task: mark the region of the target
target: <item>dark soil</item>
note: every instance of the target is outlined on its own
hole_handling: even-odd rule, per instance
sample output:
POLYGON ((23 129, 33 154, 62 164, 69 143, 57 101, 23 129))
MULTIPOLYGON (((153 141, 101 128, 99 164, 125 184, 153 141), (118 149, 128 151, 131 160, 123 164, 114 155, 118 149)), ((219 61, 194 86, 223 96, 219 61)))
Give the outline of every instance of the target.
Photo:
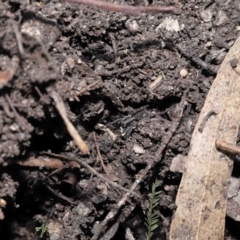
MULTIPOLYGON (((136 192, 141 195, 141 199, 129 198, 126 204, 119 210, 119 214, 107 225, 114 233, 102 239, 125 239, 126 228, 130 228, 135 238, 140 240, 145 238, 147 230, 144 223, 152 184, 157 179, 162 180, 160 202, 155 210, 159 217, 159 225, 152 239, 167 239, 171 221, 175 208, 174 203, 181 177, 181 173, 174 173, 169 170, 172 158, 180 154, 187 155, 192 132, 211 84, 225 55, 239 34, 240 12, 240 0, 190 1, 124 1, 130 5, 174 5, 182 9, 181 14, 175 15, 156 14, 133 18, 121 13, 108 12, 58 0, 46 1, 0 0, 0 180, 0 200, 5 201, 7 205, 0 208, 0 239, 40 239, 36 228, 46 223, 49 229, 44 235, 43 239, 90 239, 103 219, 125 193, 94 176, 85 168, 78 169, 66 166, 45 180, 53 170, 41 166, 23 166, 26 159, 33 158, 37 161, 47 159, 41 152, 46 151, 80 158, 107 177, 102 169, 98 159, 93 134, 95 132, 101 155, 105 164, 117 178, 120 185, 130 188, 140 170, 144 169, 151 161, 158 161, 139 185, 136 192), (58 92, 64 100, 69 118, 90 148, 90 155, 83 155, 71 139, 50 95, 52 91, 58 92), (160 158, 156 159, 156 151, 165 140, 174 125, 170 114, 173 106, 180 102, 184 92, 187 92, 182 121, 160 158), (175 20, 176 30, 167 30, 163 25, 167 18, 175 20), (99 123, 103 124, 118 136, 114 142, 108 133, 98 128, 99 123), (159 77, 163 78, 154 89, 150 84, 159 77), (97 81, 95 85, 84 91, 83 88, 97 81), (181 76, 181 70, 187 70, 186 76, 181 76)), ((227 218, 226 231, 226 239, 240 239, 238 228, 239 224, 227 218)))

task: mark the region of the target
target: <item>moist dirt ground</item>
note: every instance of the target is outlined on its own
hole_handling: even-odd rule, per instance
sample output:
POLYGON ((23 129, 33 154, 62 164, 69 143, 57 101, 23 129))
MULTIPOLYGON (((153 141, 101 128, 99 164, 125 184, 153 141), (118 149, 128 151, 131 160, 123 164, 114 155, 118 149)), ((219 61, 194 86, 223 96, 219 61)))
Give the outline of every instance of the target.
MULTIPOLYGON (((125 14, 105 11, 59 0, 32 1, 28 0, 0 0, 0 7, 0 219, 0 238, 5 240, 10 239, 91 239, 108 213, 117 208, 117 204, 125 192, 100 179, 84 168, 63 161, 59 158, 51 158, 51 165, 47 155, 41 153, 45 151, 81 159, 107 178, 129 189, 142 170, 148 165, 153 165, 141 182, 137 186, 136 191, 141 197, 129 197, 118 213, 102 230, 100 235, 101 239, 129 239, 125 233, 130 230, 135 239, 145 239, 147 230, 145 221, 152 185, 157 178, 163 182, 160 187, 161 197, 155 211, 158 217, 158 227, 154 232, 152 239, 168 239, 171 220, 175 210, 175 200, 181 178, 180 173, 170 171, 171 160, 180 154, 187 155, 192 132, 208 92, 224 57, 240 33, 240 0, 191 1, 177 0, 162 1, 154 0, 117 0, 116 2, 135 6, 140 5, 162 5, 173 6, 182 11, 177 14, 152 14, 136 17, 131 17, 125 14), (64 101, 68 117, 89 147, 90 153, 85 155, 77 148, 56 108, 55 104, 51 96, 52 92, 57 92, 64 101), (178 127, 174 132, 174 107, 181 101, 185 96, 182 117, 178 127), (43 235, 35 228, 48 226, 43 235), (159 147, 166 145, 162 153, 156 154, 159 147), (168 144, 167 137, 173 134, 168 144), (100 155, 105 166, 101 164, 100 155)), ((239 224, 227 217, 225 239, 240 239, 239 224)), ((236 164, 234 172, 237 178, 239 165, 236 164)))

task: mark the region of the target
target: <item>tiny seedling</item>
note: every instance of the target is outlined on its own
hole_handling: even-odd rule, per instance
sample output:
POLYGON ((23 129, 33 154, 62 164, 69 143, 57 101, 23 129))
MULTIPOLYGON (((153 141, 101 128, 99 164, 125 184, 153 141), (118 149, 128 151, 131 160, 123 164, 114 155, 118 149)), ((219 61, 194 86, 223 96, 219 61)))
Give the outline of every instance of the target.
POLYGON ((146 240, 150 240, 153 235, 154 230, 156 230, 158 226, 158 216, 156 212, 154 211, 156 207, 159 203, 160 199, 161 191, 156 191, 156 190, 162 183, 162 181, 160 180, 156 180, 153 184, 151 194, 149 198, 149 207, 146 218, 145 219, 145 224, 147 227, 146 240))
POLYGON ((47 230, 47 224, 45 223, 41 223, 43 224, 39 227, 36 227, 35 230, 37 232, 40 234, 40 238, 42 238, 46 232, 47 230))

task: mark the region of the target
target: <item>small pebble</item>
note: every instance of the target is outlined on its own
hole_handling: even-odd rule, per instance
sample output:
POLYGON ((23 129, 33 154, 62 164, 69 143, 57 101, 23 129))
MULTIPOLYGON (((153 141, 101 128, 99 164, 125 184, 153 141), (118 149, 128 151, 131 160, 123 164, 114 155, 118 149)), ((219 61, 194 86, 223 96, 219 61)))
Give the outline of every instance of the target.
POLYGON ((145 151, 142 147, 136 144, 134 144, 133 149, 133 151, 137 154, 143 154, 145 151))
POLYGON ((215 25, 218 26, 225 24, 229 22, 229 19, 226 13, 222 10, 221 10, 217 13, 215 21, 215 25))
POLYGON ((182 69, 180 72, 181 77, 185 78, 188 74, 188 70, 186 69, 182 69))
POLYGON ((0 198, 0 206, 1 208, 5 208, 7 205, 7 203, 4 199, 0 198))
POLYGON ((220 65, 223 61, 227 53, 226 51, 224 51, 220 52, 215 58, 214 61, 213 61, 215 65, 220 65))
POLYGON ((206 48, 208 48, 212 46, 212 41, 208 41, 205 45, 206 48))
POLYGON ((212 12, 210 9, 205 9, 207 10, 204 10, 200 12, 200 16, 204 22, 211 22, 213 13, 212 12))
POLYGON ((232 68, 236 68, 238 64, 238 60, 235 58, 231 60, 230 61, 230 65, 232 68))
POLYGON ((173 191, 177 188, 173 185, 165 185, 164 188, 165 191, 173 191))
POLYGON ((131 19, 127 20, 125 26, 126 24, 126 28, 133 34, 136 34, 139 30, 139 26, 136 20, 129 20, 131 19))
POLYGON ((19 126, 15 123, 9 126, 9 127, 11 131, 16 132, 19 128, 19 126))
POLYGON ((50 240, 57 240, 61 238, 61 231, 63 227, 62 224, 56 221, 50 220, 52 221, 49 221, 47 228, 47 229, 49 236, 50 240))

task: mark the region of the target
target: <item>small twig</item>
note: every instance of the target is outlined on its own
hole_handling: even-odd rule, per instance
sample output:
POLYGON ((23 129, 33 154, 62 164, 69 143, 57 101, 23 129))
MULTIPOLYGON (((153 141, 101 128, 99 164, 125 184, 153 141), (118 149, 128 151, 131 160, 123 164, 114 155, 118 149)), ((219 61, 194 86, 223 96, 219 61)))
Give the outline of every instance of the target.
POLYGON ((20 117, 19 116, 17 112, 13 106, 9 96, 6 94, 6 99, 10 107, 16 118, 20 117))
POLYGON ((21 57, 24 57, 25 54, 22 42, 22 36, 19 30, 18 26, 16 22, 13 23, 13 28, 16 39, 19 52, 21 57))
POLYGON ((176 105, 174 111, 173 109, 174 114, 173 114, 170 116, 169 116, 173 122, 173 124, 172 129, 170 129, 167 135, 157 151, 155 155, 157 156, 155 157, 161 157, 161 155, 163 151, 166 147, 170 141, 173 135, 177 129, 181 121, 186 102, 186 97, 188 90, 189 89, 185 90, 183 94, 180 102, 176 105))
POLYGON ((132 232, 130 228, 128 228, 127 227, 125 236, 126 240, 135 240, 135 239, 132 232))
POLYGON ((47 155, 52 156, 59 158, 61 158, 68 161, 74 161, 78 163, 89 170, 89 172, 90 172, 101 179, 105 181, 111 185, 128 193, 130 194, 128 195, 132 194, 138 197, 140 197, 139 195, 131 190, 128 189, 106 178, 102 175, 100 174, 94 169, 85 162, 80 159, 78 159, 71 157, 61 155, 47 152, 42 152, 42 153, 47 155))
POLYGON ((152 93, 157 87, 159 87, 159 85, 163 82, 162 79, 162 75, 159 75, 154 81, 149 84, 149 88, 152 93))
POLYGON ((99 149, 99 147, 97 141, 96 135, 93 131, 93 137, 95 144, 97 152, 97 157, 98 157, 101 164, 102 168, 105 172, 107 174, 105 170, 105 168, 106 168, 104 163, 103 162, 99 149))
POLYGON ((13 112, 10 111, 9 106, 6 102, 4 98, 2 96, 0 99, 0 104, 1 104, 4 111, 6 115, 10 118, 14 118, 14 116, 15 116, 13 112))
POLYGON ((73 125, 70 121, 67 116, 67 113, 62 99, 59 94, 53 91, 51 94, 51 96, 53 99, 56 105, 56 107, 64 122, 66 126, 69 133, 74 140, 79 149, 85 154, 89 153, 89 149, 87 145, 81 137, 73 125))
POLYGON ((11 101, 10 97, 6 94, 6 99, 11 109, 14 114, 16 119, 17 119, 19 123, 21 128, 23 129, 21 130, 26 130, 24 129, 24 125, 21 117, 16 110, 11 101))
POLYGON ((212 74, 216 74, 218 71, 218 67, 205 62, 198 57, 196 57, 192 56, 179 45, 175 45, 176 49, 185 57, 195 63, 199 66, 206 70, 210 73, 212 74))
POLYGON ((61 193, 56 191, 49 186, 48 185, 46 186, 48 190, 58 197, 66 201, 71 204, 76 205, 78 204, 78 201, 75 202, 73 201, 69 198, 65 196, 61 193))
POLYGON ((44 103, 48 103, 48 102, 45 96, 43 95, 38 87, 39 86, 36 86, 34 87, 36 91, 40 97, 40 101, 41 99, 44 103))
POLYGON ((237 155, 240 155, 240 147, 230 143, 228 143, 222 140, 218 139, 217 139, 215 143, 216 147, 217 148, 225 152, 237 155))
POLYGON ((103 124, 100 124, 100 123, 96 125, 95 129, 98 129, 104 131, 111 137, 112 141, 116 141, 116 140, 118 136, 116 134, 103 124))
POLYGON ((143 14, 152 13, 175 13, 176 11, 177 10, 173 7, 169 6, 135 6, 123 5, 115 3, 108 2, 97 0, 65 0, 68 2, 83 4, 92 7, 96 7, 105 10, 109 11, 120 12, 128 14, 134 16, 138 16, 143 14))
POLYGON ((99 240, 108 240, 113 238, 118 230, 120 223, 120 219, 118 219, 107 231, 99 240))
POLYGON ((43 179, 46 180, 50 178, 51 176, 55 175, 60 172, 64 170, 65 169, 69 168, 69 165, 67 164, 62 167, 53 171, 43 179))
POLYGON ((77 93, 76 95, 79 96, 83 94, 85 92, 89 90, 94 86, 98 84, 101 80, 98 80, 93 83, 87 86, 78 92, 77 93))
POLYGON ((115 57, 115 61, 117 61, 118 53, 118 48, 115 37, 114 37, 113 33, 109 33, 109 36, 111 40, 112 44, 113 52, 115 57))
POLYGON ((113 181, 118 181, 119 179, 115 176, 109 172, 103 161, 99 148, 97 140, 96 135, 97 134, 93 133, 93 136, 97 152, 98 156, 99 159, 103 169, 107 176, 113 181))

